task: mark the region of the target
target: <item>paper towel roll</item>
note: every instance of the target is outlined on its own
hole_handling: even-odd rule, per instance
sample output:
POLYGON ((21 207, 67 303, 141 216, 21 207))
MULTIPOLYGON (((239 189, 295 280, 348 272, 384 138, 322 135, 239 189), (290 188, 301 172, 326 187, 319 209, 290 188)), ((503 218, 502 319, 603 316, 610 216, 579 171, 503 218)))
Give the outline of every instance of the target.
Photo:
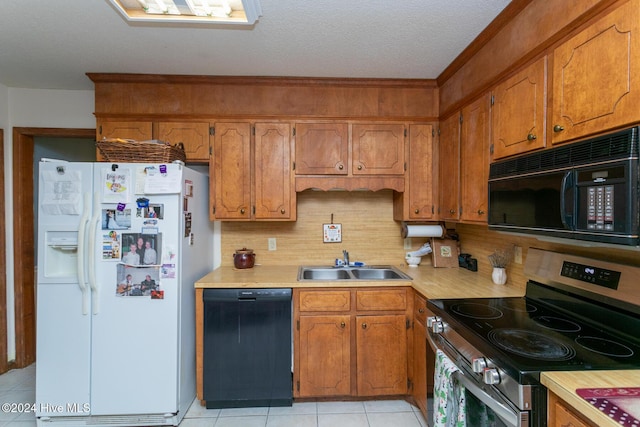
POLYGON ((402 238, 413 237, 441 237, 444 235, 445 231, 441 225, 410 225, 404 224, 402 230, 402 238))

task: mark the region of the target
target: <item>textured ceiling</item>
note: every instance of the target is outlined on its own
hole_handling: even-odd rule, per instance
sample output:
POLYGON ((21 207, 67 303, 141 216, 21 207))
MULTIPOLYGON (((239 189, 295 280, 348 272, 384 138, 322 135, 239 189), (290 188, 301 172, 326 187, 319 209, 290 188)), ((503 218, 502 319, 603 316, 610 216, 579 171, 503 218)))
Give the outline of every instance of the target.
POLYGON ((86 77, 85 72, 263 76, 385 78, 435 79, 503 9, 510 1, 503 0, 261 0, 263 15, 251 29, 175 26, 167 28, 127 23, 106 0, 16 0, 3 2, 0 18, 0 84, 10 87, 54 89, 93 89, 93 83, 86 77))

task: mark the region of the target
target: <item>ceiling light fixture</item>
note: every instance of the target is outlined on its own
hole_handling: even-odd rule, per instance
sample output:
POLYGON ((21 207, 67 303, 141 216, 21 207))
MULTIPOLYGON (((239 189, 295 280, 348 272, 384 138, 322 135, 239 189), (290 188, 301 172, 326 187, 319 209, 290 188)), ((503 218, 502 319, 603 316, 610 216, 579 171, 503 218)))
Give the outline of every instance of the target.
POLYGON ((259 0, 108 0, 128 21, 141 22, 153 22, 213 24, 253 25, 263 13, 259 0))

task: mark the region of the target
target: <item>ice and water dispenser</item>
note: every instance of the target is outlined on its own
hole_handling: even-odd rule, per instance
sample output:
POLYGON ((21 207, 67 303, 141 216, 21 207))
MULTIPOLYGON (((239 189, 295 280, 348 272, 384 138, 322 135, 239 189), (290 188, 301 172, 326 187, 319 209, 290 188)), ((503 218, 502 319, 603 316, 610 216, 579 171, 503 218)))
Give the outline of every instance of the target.
POLYGON ((44 264, 38 267, 42 272, 43 277, 48 278, 56 278, 77 277, 78 271, 77 263, 78 261, 78 231, 45 231, 45 240, 39 244, 44 244, 44 264))

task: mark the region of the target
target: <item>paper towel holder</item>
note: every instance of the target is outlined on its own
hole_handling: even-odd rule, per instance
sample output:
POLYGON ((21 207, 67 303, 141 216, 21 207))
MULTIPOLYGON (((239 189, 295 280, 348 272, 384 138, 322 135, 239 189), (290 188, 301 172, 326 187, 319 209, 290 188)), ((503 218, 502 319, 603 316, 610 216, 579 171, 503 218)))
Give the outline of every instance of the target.
POLYGON ((443 222, 433 223, 410 223, 402 222, 401 235, 403 238, 418 237, 422 237, 443 238, 447 236, 447 230, 443 222))

